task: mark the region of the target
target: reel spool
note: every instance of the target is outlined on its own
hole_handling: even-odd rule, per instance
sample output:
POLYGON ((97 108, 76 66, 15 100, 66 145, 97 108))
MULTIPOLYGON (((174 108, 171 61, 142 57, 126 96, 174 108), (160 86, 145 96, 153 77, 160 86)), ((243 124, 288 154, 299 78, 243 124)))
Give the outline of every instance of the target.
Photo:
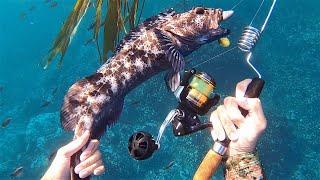
POLYGON ((212 93, 216 87, 216 83, 214 79, 207 74, 203 72, 196 73, 195 69, 191 69, 193 70, 187 71, 185 73, 187 77, 188 78, 185 78, 181 84, 184 88, 180 95, 178 95, 179 98, 181 102, 180 105, 181 106, 186 109, 192 112, 196 115, 203 115, 207 113, 211 107, 215 105, 219 100, 221 98, 217 95, 212 93))

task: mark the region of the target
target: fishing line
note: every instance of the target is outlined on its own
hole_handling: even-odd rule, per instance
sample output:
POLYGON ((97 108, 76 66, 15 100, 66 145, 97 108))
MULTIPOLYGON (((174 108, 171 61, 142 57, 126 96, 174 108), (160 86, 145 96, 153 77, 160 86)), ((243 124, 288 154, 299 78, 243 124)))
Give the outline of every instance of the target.
POLYGON ((232 51, 238 47, 236 46, 234 46, 234 47, 227 50, 219 54, 218 54, 211 58, 200 63, 199 63, 192 67, 193 68, 197 67, 208 62, 209 61, 210 61, 216 58, 224 55, 232 51))
POLYGON ((251 26, 256 17, 260 11, 261 7, 262 9, 262 5, 263 5, 265 0, 261 0, 263 1, 261 2, 259 7, 251 21, 249 26, 251 26))
POLYGON ((230 9, 233 10, 243 2, 245 0, 241 0, 230 9))

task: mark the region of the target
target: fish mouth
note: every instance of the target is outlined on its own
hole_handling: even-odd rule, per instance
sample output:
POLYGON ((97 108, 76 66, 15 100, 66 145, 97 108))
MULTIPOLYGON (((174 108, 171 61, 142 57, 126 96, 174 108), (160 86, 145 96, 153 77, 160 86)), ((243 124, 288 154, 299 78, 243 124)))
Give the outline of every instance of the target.
POLYGON ((221 38, 226 37, 230 34, 231 31, 228 29, 220 27, 219 27, 216 29, 212 30, 210 34, 212 38, 210 39, 215 40, 217 40, 221 38))

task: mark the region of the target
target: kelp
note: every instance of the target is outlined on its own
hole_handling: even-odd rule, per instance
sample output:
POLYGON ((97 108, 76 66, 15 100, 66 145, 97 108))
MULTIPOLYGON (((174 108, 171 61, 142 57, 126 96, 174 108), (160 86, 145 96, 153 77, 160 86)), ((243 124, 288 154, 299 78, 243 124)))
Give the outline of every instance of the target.
POLYGON ((104 35, 103 54, 103 59, 106 60, 108 55, 108 52, 111 51, 113 52, 115 48, 115 45, 118 40, 120 28, 121 28, 120 24, 121 20, 121 2, 118 0, 108 0, 108 8, 105 21, 104 30, 104 35))
MULTIPOLYGON (((113 53, 117 44, 122 36, 128 32, 126 28, 133 29, 140 20, 141 14, 144 6, 145 0, 143 0, 143 4, 140 13, 139 20, 136 21, 137 12, 139 8, 139 0, 95 0, 95 20, 91 27, 93 28, 93 39, 96 43, 100 59, 100 63, 106 61, 109 53, 113 53), (101 55, 99 44, 99 33, 103 24, 104 29, 103 32, 103 54, 101 55), (104 1, 107 2, 106 15, 102 22, 103 6, 104 1)), ((49 54, 46 60, 47 61, 45 67, 46 68, 58 54, 61 54, 59 65, 61 65, 62 61, 73 36, 76 32, 79 24, 82 18, 85 14, 88 8, 91 3, 90 0, 77 0, 72 11, 65 22, 53 44, 53 48, 49 52, 49 54)))
POLYGON ((99 32, 101 25, 101 13, 102 15, 101 11, 103 2, 103 0, 96 0, 96 14, 94 32, 94 37, 93 37, 96 43, 97 48, 99 55, 99 59, 101 63, 103 61, 102 58, 99 45, 99 41, 98 36, 99 38, 99 32))
POLYGON ((44 68, 46 69, 52 61, 54 57, 55 57, 59 54, 61 54, 60 60, 59 61, 59 65, 61 65, 63 59, 69 44, 72 40, 73 37, 77 30, 78 26, 86 12, 89 6, 90 2, 90 0, 77 0, 77 1, 72 11, 65 22, 58 35, 54 42, 53 47, 54 48, 50 49, 49 54, 46 60, 46 64, 44 68))
POLYGON ((130 11, 129 17, 129 21, 130 29, 134 28, 135 26, 136 12, 137 14, 138 5, 139 1, 138 0, 134 0, 134 2, 132 4, 130 11))

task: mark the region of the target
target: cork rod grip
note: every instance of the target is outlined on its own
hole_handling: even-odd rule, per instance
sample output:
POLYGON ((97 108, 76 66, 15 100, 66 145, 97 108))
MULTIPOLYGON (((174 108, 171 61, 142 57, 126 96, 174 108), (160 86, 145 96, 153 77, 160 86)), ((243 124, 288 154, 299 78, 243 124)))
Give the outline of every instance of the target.
POLYGON ((206 155, 199 166, 195 174, 194 175, 193 180, 207 180, 211 179, 211 177, 217 169, 219 166, 222 159, 222 156, 210 149, 207 153, 206 155))

